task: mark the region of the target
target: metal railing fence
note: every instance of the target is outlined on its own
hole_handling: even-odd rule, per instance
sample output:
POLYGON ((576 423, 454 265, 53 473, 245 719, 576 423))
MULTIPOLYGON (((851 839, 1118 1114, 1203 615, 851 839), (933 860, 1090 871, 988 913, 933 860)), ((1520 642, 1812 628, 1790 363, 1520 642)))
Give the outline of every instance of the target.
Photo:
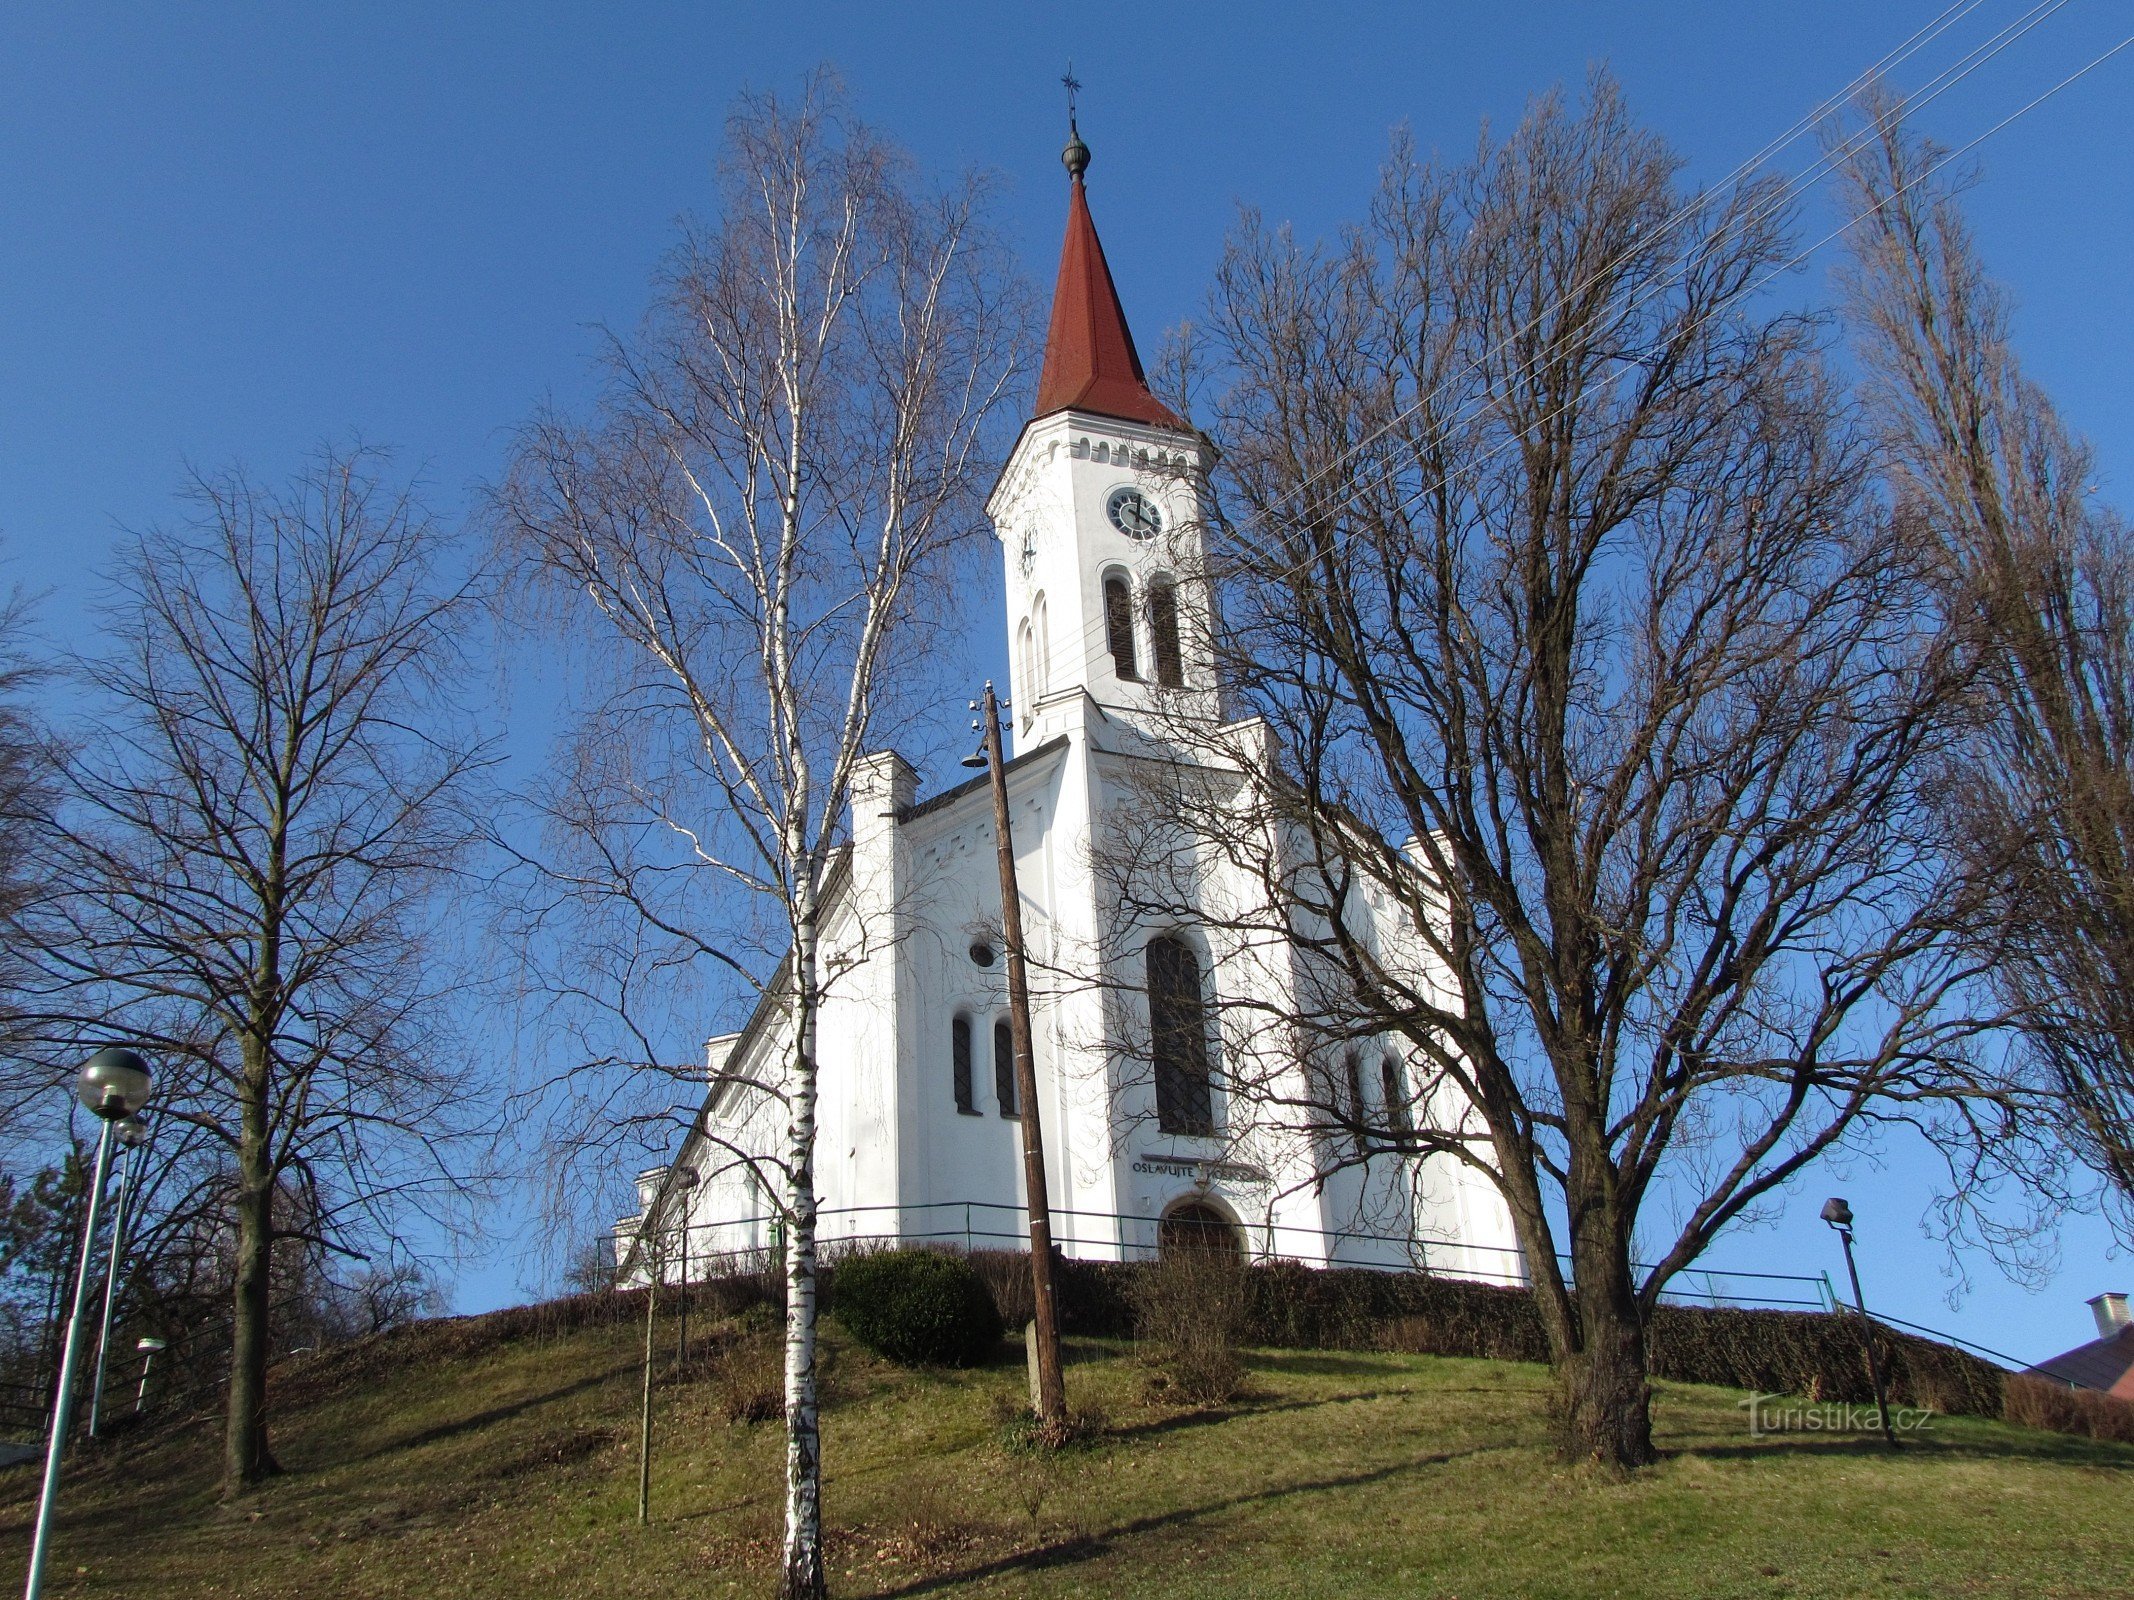
MULTIPOLYGON (((1239 1227, 1249 1253, 1258 1260, 1296 1260, 1312 1265, 1396 1272, 1422 1272, 1510 1285, 1526 1283, 1525 1256, 1515 1248, 1430 1239, 1362 1229, 1326 1229, 1270 1222, 1239 1227)), ((1027 1215, 1021 1206, 992 1201, 940 1201, 914 1204, 824 1207, 817 1214, 818 1247, 826 1255, 888 1245, 960 1245, 964 1250, 1028 1248, 1027 1215), (867 1219, 886 1219, 889 1226, 866 1226, 867 1219)), ((662 1282, 679 1281, 685 1260, 690 1282, 741 1271, 761 1271, 776 1254, 780 1215, 766 1213, 712 1222, 691 1220, 685 1231, 679 1224, 661 1230, 662 1282)), ((1828 1312, 1838 1306, 1827 1276, 1716 1267, 1695 1267, 1678 1274, 1662 1297, 1672 1303, 1828 1312)), ((1163 1216, 1053 1207, 1056 1246, 1065 1255, 1124 1260, 1149 1260, 1158 1252, 1163 1216)), ((617 1233, 617 1260, 633 1236, 617 1233)))

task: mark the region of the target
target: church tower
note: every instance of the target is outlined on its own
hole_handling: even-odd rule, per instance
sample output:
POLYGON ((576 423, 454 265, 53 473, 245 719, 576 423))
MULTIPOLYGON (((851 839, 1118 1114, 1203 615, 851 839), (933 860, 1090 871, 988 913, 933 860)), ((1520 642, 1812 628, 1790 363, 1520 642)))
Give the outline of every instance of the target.
POLYGON ((1144 725, 1169 697, 1214 695, 1201 565, 1200 488, 1209 460, 1200 436, 1151 392, 1091 215, 1084 182, 1091 154, 1071 123, 1063 158, 1070 178, 1067 220, 1036 406, 988 503, 1003 550, 1016 746, 1026 749, 1066 729, 1085 695, 1115 719, 1144 725))

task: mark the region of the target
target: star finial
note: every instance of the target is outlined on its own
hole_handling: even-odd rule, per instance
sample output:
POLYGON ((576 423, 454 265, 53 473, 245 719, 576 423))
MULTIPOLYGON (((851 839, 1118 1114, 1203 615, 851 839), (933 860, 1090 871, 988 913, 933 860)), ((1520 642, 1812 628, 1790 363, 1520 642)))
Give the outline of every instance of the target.
POLYGON ((1062 153, 1062 159, 1074 181, 1079 183, 1091 160, 1089 148, 1080 138, 1076 124, 1076 109, 1077 95, 1083 84, 1073 75, 1071 60, 1061 81, 1067 91, 1069 118, 1069 140, 1062 153))

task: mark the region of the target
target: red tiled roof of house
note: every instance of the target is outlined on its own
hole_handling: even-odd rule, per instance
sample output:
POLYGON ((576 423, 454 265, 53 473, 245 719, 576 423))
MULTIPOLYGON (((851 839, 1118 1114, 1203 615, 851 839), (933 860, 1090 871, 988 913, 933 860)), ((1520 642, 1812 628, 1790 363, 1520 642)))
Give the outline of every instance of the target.
POLYGON ((2097 1339, 2029 1368, 2030 1374, 2114 1395, 2119 1398, 2134 1400, 2134 1326, 2125 1327, 2109 1336, 2097 1339))

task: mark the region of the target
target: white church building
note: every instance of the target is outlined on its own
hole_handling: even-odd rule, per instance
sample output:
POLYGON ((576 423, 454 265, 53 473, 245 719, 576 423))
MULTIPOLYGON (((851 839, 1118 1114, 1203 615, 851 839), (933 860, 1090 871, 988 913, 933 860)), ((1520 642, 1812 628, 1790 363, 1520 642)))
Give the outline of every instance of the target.
MULTIPOLYGON (((1189 572, 1209 448, 1149 390, 1086 201, 1087 147, 1069 143, 1069 212, 1038 398, 987 506, 1003 548, 1014 754, 1005 772, 1033 994, 1033 1038, 1053 1238, 1064 1255, 1108 1259, 1146 1257, 1181 1228, 1224 1234, 1250 1257, 1430 1270, 1515 1283, 1525 1277, 1507 1209, 1485 1176, 1449 1160, 1350 1146, 1349 1159, 1329 1159, 1328 1135, 1278 1107, 1310 1095, 1232 1095, 1220 1017, 1226 992, 1280 1000, 1294 965, 1204 927, 1122 922, 1094 863, 1108 814, 1147 802, 1137 771, 1186 758, 1163 738, 1180 708, 1221 715, 1189 572)), ((849 855, 827 890, 816 1167, 821 1244, 884 1240, 978 1248, 1028 1248, 1018 1114, 1010 1055, 992 797, 986 775, 922 799, 912 767, 887 751, 870 758, 853 786, 849 855)), ((777 1081, 790 1040, 775 985, 742 1032, 711 1041, 704 1107, 672 1163, 639 1176, 639 1214, 616 1223, 617 1259, 641 1282, 633 1244, 656 1216, 668 1274, 705 1275, 723 1261, 760 1259, 778 1243, 770 1174, 783 1145, 784 1106, 759 1085, 777 1081)), ((1416 1105, 1406 1053, 1381 1042, 1326 1069, 1361 1113, 1455 1125, 1472 1112, 1442 1092, 1416 1105)))

